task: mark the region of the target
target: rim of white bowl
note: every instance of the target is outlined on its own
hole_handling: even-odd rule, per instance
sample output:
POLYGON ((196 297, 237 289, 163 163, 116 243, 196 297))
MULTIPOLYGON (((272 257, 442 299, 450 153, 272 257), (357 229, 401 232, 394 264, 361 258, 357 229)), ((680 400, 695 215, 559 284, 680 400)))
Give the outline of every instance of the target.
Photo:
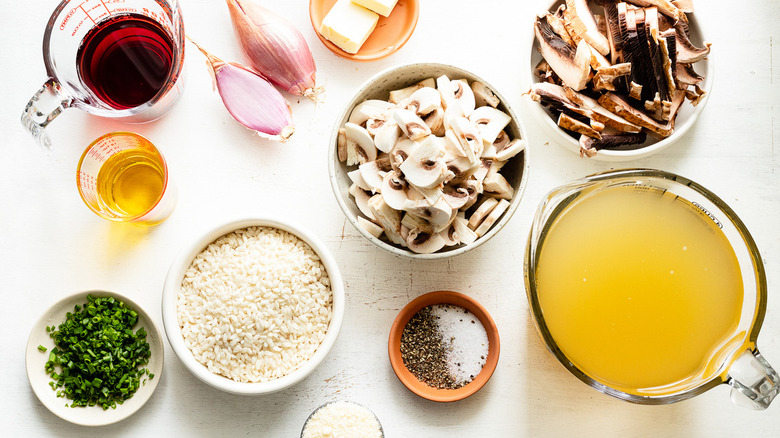
MULTIPOLYGON (((474 249, 485 243, 498 233, 509 221, 517 209, 522 199, 529 177, 529 161, 528 157, 530 146, 524 124, 512 108, 508 100, 491 84, 476 74, 462 68, 448 64, 440 63, 409 63, 394 66, 384 69, 364 82, 345 106, 336 119, 336 124, 332 132, 328 149, 328 165, 329 177, 334 195, 345 217, 362 236, 380 248, 394 255, 419 260, 429 260, 442 259, 456 256, 474 249), (451 250, 441 251, 430 254, 419 254, 405 248, 401 248, 374 236, 369 233, 357 222, 357 218, 346 203, 337 176, 337 166, 344 166, 337 158, 337 144, 339 128, 343 125, 352 109, 362 100, 361 95, 378 81, 401 69, 412 69, 414 68, 439 69, 453 72, 467 78, 484 83, 499 99, 501 104, 512 119, 510 123, 515 123, 522 139, 527 143, 523 153, 523 163, 519 186, 515 188, 515 193, 506 212, 502 215, 499 221, 492 226, 488 232, 470 245, 461 245, 451 250)), ((424 75, 423 79, 431 75, 424 75)))
MULTIPOLYGON (((602 149, 593 157, 587 158, 592 160, 610 162, 624 162, 648 157, 669 147, 686 133, 693 126, 709 100, 713 88, 714 74, 713 51, 709 52, 707 58, 694 64, 694 66, 703 67, 706 71, 701 87, 706 93, 700 102, 693 108, 691 113, 682 125, 675 125, 674 132, 668 137, 640 148, 629 150, 616 150, 602 149)), ((580 151, 579 142, 560 128, 542 105, 536 102, 530 102, 531 109, 535 116, 558 141, 564 148, 579 155, 580 151)), ((535 59, 541 59, 537 54, 535 37, 532 24, 525 40, 530 41, 530 57, 526 77, 530 79, 531 84, 537 82, 534 75, 535 59)), ((697 33, 699 38, 703 41, 705 27, 696 18, 695 13, 692 12, 689 24, 693 32, 697 33)), ((545 12, 549 11, 559 4, 564 3, 560 0, 555 0, 545 12)), ((690 105, 686 100, 683 105, 690 105)))
POLYGON ((83 426, 103 426, 113 424, 132 416, 146 404, 155 392, 162 378, 165 362, 163 338, 157 325, 147 311, 136 302, 125 295, 105 289, 90 289, 71 293, 61 298, 45 310, 36 321, 28 338, 25 353, 25 363, 28 380, 35 395, 45 407, 55 415, 71 423, 83 426), (141 385, 132 397, 112 409, 105 410, 99 406, 73 408, 66 405, 70 399, 57 397, 48 383, 53 380, 44 369, 44 365, 54 344, 45 327, 51 325, 59 326, 64 320, 67 312, 73 312, 73 306, 86 304, 88 294, 97 297, 110 297, 122 301, 130 309, 136 312, 139 316, 136 329, 143 327, 147 334, 146 342, 150 344, 151 354, 148 365, 142 366, 154 374, 154 378, 147 378, 145 384, 141 385), (48 351, 42 352, 38 350, 38 344, 50 347, 48 351))
POLYGON ((229 393, 244 395, 257 395, 273 393, 290 387, 302 381, 314 371, 323 361, 334 345, 340 331, 344 316, 346 296, 342 277, 334 257, 320 239, 306 229, 291 221, 269 216, 258 216, 230 220, 220 225, 214 226, 199 234, 199 238, 185 247, 172 263, 165 280, 162 297, 162 317, 165 334, 174 352, 188 370, 200 380, 213 387, 229 393), (197 254, 218 238, 231 232, 253 226, 271 227, 290 232, 307 243, 320 258, 328 274, 333 298, 331 318, 325 337, 315 353, 299 368, 287 375, 267 382, 249 383, 236 381, 211 372, 195 358, 184 342, 178 321, 177 308, 178 293, 184 274, 197 254))

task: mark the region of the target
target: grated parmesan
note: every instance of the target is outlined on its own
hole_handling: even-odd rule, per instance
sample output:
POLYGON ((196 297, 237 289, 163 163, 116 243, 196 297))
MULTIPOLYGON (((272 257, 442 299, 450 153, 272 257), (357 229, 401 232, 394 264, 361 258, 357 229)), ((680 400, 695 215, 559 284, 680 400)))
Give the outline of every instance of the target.
POLYGON ((374 414, 368 409, 356 403, 345 401, 338 401, 324 405, 316 410, 305 423, 301 438, 380 438, 384 436, 380 423, 374 414))

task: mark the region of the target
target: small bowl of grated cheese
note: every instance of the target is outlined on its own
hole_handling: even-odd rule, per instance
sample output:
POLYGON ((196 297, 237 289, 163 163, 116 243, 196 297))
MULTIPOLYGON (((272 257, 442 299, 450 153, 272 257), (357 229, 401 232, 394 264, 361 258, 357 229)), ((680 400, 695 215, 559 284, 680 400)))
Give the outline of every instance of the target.
POLYGON ((384 432, 380 422, 374 413, 366 407, 351 401, 337 401, 324 404, 314 410, 306 420, 301 433, 301 438, 329 438, 350 437, 373 438, 384 438, 384 432))

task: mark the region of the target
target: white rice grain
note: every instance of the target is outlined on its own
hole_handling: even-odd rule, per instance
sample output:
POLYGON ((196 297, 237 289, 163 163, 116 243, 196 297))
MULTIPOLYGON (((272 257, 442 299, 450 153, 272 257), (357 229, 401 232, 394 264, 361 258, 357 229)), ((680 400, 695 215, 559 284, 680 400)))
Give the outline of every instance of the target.
POLYGON ((272 227, 249 227, 222 236, 197 255, 184 275, 177 303, 178 320, 185 343, 197 360, 212 372, 239 382, 264 382, 282 377, 296 370, 315 353, 327 332, 332 310, 332 295, 325 267, 310 246, 293 234, 272 227))

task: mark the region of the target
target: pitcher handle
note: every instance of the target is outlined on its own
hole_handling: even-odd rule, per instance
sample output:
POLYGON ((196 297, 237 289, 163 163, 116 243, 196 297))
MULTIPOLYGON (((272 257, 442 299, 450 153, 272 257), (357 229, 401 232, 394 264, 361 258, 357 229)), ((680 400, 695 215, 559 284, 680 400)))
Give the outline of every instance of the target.
POLYGON ((51 148, 51 140, 45 129, 51 121, 55 118, 65 109, 72 105, 73 99, 64 95, 61 90, 61 86, 56 80, 49 78, 39 90, 35 93, 26 106, 22 114, 21 119, 22 124, 33 136, 40 145, 46 148, 51 148))
POLYGON ((780 378, 777 373, 756 349, 746 351, 735 361, 730 370, 727 382, 731 387, 731 399, 734 404, 758 410, 766 409, 774 398, 780 391, 780 378))

